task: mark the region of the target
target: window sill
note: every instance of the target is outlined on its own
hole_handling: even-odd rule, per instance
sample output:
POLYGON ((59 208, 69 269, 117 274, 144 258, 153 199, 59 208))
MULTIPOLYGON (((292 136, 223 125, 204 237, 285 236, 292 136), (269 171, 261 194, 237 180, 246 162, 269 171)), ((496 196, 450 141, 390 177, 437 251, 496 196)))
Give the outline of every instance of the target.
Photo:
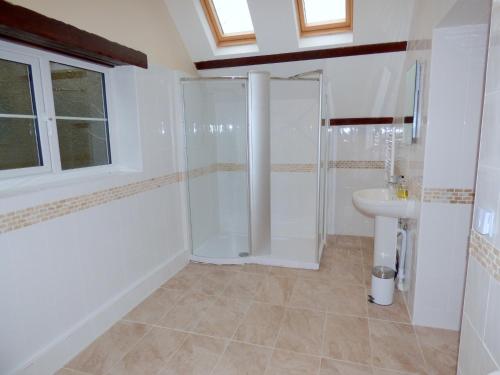
POLYGON ((87 194, 97 190, 104 189, 133 182, 137 179, 141 171, 120 167, 110 167, 106 166, 105 168, 97 167, 86 170, 69 171, 56 174, 50 172, 9 179, 0 180, 0 199, 20 196, 20 195, 67 187, 72 187, 71 196, 87 194))
POLYGON ((354 42, 354 37, 353 32, 346 32, 342 33, 338 33, 325 35, 309 36, 299 37, 298 43, 300 48, 306 49, 307 48, 328 47, 332 47, 340 45, 351 44, 354 42))

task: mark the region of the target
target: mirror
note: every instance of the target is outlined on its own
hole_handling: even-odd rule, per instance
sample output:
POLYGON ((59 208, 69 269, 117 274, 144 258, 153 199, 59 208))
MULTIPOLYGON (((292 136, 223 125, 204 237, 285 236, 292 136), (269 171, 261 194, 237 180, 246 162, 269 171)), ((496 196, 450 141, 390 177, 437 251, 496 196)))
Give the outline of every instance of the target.
POLYGON ((404 108, 405 108, 403 122, 403 143, 408 144, 415 143, 419 133, 420 113, 421 69, 421 65, 417 60, 406 73, 404 108))

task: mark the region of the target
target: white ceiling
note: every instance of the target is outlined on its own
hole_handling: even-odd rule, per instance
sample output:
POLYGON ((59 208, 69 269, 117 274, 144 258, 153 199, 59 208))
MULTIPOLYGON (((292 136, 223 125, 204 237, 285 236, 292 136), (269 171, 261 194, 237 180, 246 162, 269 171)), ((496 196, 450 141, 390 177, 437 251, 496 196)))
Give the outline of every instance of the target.
POLYGON ((295 0, 248 0, 249 9, 251 14, 257 39, 257 45, 253 45, 218 48, 215 44, 211 32, 200 4, 198 0, 164 0, 179 32, 193 61, 198 61, 257 55, 272 54, 322 48, 329 48, 342 45, 378 43, 406 40, 408 36, 414 0, 354 0, 354 32, 320 37, 299 38, 297 17, 295 9, 295 0))

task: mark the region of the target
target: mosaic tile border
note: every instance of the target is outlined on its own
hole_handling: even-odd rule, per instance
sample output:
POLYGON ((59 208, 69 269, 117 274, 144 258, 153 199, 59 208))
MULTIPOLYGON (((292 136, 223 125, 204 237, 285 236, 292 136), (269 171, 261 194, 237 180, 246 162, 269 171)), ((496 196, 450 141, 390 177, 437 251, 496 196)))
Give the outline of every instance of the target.
POLYGON ((471 231, 470 245, 469 247, 470 255, 477 259, 480 264, 487 270, 490 275, 498 281, 500 281, 500 250, 496 248, 488 241, 481 235, 474 230, 471 231))
POLYGON ((385 161, 361 160, 363 161, 347 160, 337 160, 329 162, 329 168, 332 169, 385 169, 385 161))
POLYGON ((186 179, 186 174, 182 172, 178 172, 163 176, 149 179, 103 190, 88 194, 56 201, 3 214, 0 214, 0 234, 12 231, 49 220, 113 201, 172 184, 180 182, 186 179))
POLYGON ((474 200, 475 194, 473 189, 446 188, 423 188, 423 201, 430 203, 437 203, 460 204, 473 204, 474 200))
MULTIPOLYGON (((190 178, 195 178, 212 173, 219 172, 239 172, 248 170, 246 164, 230 163, 218 163, 216 164, 212 164, 208 166, 194 169, 189 172, 190 178)), ((271 168, 271 172, 303 173, 311 173, 316 171, 316 164, 272 164, 271 168)))
POLYGON ((317 164, 272 164, 271 167, 271 172, 278 172, 299 173, 310 173, 315 172, 317 168, 317 164))

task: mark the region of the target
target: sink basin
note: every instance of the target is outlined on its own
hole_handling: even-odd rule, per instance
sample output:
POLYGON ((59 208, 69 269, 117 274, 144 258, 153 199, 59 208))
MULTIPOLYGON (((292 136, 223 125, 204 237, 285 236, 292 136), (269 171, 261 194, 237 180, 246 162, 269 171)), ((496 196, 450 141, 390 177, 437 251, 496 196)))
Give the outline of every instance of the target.
POLYGON ((379 189, 366 189, 357 191, 353 193, 353 202, 356 208, 367 215, 376 217, 378 216, 394 218, 416 218, 417 205, 415 200, 399 200, 393 197, 389 189, 381 188, 379 189))

